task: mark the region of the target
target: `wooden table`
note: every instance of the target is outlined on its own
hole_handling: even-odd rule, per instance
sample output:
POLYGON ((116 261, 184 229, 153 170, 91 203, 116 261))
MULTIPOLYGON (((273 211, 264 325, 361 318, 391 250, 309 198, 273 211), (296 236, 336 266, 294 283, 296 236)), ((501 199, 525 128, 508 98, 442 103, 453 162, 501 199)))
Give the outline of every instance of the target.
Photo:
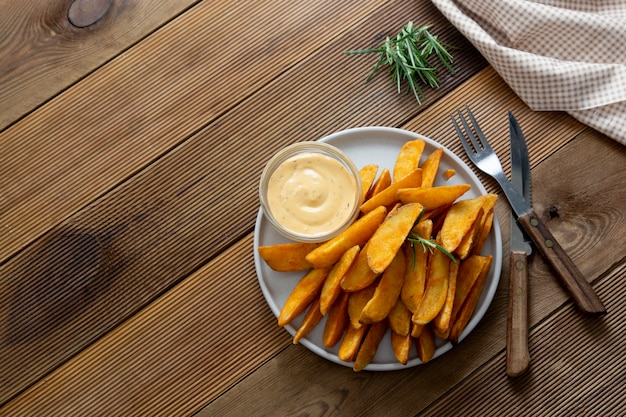
MULTIPOLYGON (((587 416, 624 415, 626 377, 625 148, 562 112, 532 112, 428 1, 303 2, 263 1, 58 1, 37 0, 26 3, 2 2, 0 17, 0 374, 0 416, 214 416, 287 415, 398 416, 428 415, 587 416), (273 153, 293 142, 316 139, 341 129, 369 125, 401 127, 431 137, 461 156, 462 152, 448 117, 456 107, 470 104, 509 171, 506 113, 511 109, 521 122, 529 144, 536 209, 605 302, 609 313, 602 317, 583 316, 538 254, 530 259, 530 372, 514 380, 504 374, 508 268, 505 260, 500 283, 488 313, 466 340, 429 364, 392 372, 358 372, 321 358, 300 345, 292 345, 289 333, 278 327, 258 285, 253 259, 254 226, 259 207, 257 185, 262 168, 273 153), (441 73, 442 87, 428 91, 421 107, 411 95, 397 94, 385 73, 364 84, 375 57, 342 55, 341 51, 375 46, 409 21, 432 24, 434 33, 455 46, 455 75, 441 73)), ((506 255, 509 247, 509 205, 501 197, 496 208, 506 255)), ((500 192, 492 180, 478 174, 489 191, 500 192)))

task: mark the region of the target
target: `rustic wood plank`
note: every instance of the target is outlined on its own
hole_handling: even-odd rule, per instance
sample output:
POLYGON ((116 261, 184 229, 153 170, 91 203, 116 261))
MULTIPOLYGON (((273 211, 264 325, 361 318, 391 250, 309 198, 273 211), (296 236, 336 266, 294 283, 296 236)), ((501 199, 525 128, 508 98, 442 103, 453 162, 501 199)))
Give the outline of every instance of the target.
MULTIPOLYGON (((342 3, 329 2, 332 13, 316 4, 307 9, 273 5, 272 14, 257 22, 252 17, 261 10, 247 14, 251 26, 276 24, 276 39, 256 59, 266 67, 247 74, 264 80, 268 72, 284 69, 310 52, 302 50, 298 36, 312 37, 312 46, 336 39, 191 138, 105 196, 63 222, 6 263, 0 270, 0 316, 8 319, 0 334, 0 355, 10 359, 0 364, 3 401, 13 396, 96 340, 251 230, 258 206, 257 182, 265 160, 280 147, 298 140, 315 138, 342 128, 371 123, 397 125, 420 109, 408 95, 380 94, 394 87, 382 76, 367 86, 362 83, 372 62, 364 59, 351 60, 340 52, 353 47, 353 41, 376 42, 381 26, 395 32, 408 19, 433 20, 458 45, 463 46, 457 58, 462 70, 445 81, 441 89, 428 93, 428 101, 436 101, 486 64, 430 4, 398 7, 402 1, 392 3, 360 5, 354 10, 342 3), (44 281, 53 273, 61 283, 55 287, 44 281), (245 151, 233 136, 248 138, 245 151), (375 16, 361 24, 359 20, 371 13, 375 16), (233 199, 241 209, 232 214, 233 199), (302 31, 306 26, 320 31, 302 31), (331 14, 331 20, 317 21, 331 14), (354 76, 356 68, 364 78, 354 76)), ((34 221, 28 226, 45 229, 85 204, 121 177, 165 150, 217 113, 210 107, 236 103, 225 84, 213 88, 223 89, 207 107, 200 96, 188 104, 190 91, 201 87, 182 82, 154 92, 142 83, 147 93, 139 101, 171 94, 165 105, 140 116, 155 122, 157 126, 123 127, 129 114, 123 101, 111 106, 110 120, 99 124, 94 113, 89 116, 97 129, 88 135, 100 134, 112 128, 124 130, 124 140, 113 144, 90 136, 96 143, 90 151, 80 150, 68 162, 64 178, 46 173, 62 183, 63 193, 93 180, 95 189, 80 192, 64 207, 57 199, 33 192, 20 218, 28 222, 39 200, 51 206, 44 214, 56 217, 42 227, 34 221), (82 164, 81 179, 70 165, 81 160, 91 154, 101 165, 82 164), (134 161, 133 151, 147 136, 154 144, 134 161), (124 154, 131 162, 101 166, 124 154)), ((84 82, 112 81, 113 75, 124 76, 119 70, 140 58, 123 58, 84 82)), ((54 122, 51 114, 62 111, 55 101, 27 120, 33 130, 40 126, 39 113, 45 121, 54 122)), ((186 26, 205 27, 211 5, 194 8, 186 26)), ((144 83, 143 76, 154 82, 160 78, 141 68, 123 81, 144 83)), ((145 63, 149 69, 170 56, 179 57, 176 40, 173 46, 156 59, 145 63)), ((258 88, 258 78, 238 86, 238 99, 258 88)), ((186 15, 163 30, 164 36, 184 37, 178 25, 186 15)), ((72 89, 57 100, 67 100, 74 94, 87 100, 88 89, 72 89)), ((151 37, 137 54, 156 50, 151 37)), ((63 151, 75 150, 77 143, 91 143, 80 137, 63 151)), ((51 180, 39 181, 59 193, 51 180)), ((118 84, 113 90, 119 92, 127 84, 118 84)), ((135 101, 132 110, 144 111, 135 101)), ((216 91, 204 85, 206 95, 216 91)), ((186 81, 195 80, 189 70, 186 81)), ((9 129, 15 134, 21 123, 9 129)), ((128 93, 121 100, 131 100, 128 93)), ((73 125, 71 117, 63 120, 73 125)))
POLYGON ((3 2, 0 23, 1 32, 0 51, 3 58, 0 63, 0 131, 53 97, 164 24, 194 4, 197 0, 180 0, 164 2, 137 0, 118 2, 92 2, 66 0, 53 2, 43 0, 29 1, 27 8, 21 3, 3 2), (84 26, 78 27, 70 22, 70 16, 84 26))
POLYGON ((258 2, 204 2, 191 9, 167 26, 120 56, 34 113, 0 133, 0 224, 7 237, 0 241, 0 263, 54 226, 135 173, 209 123, 259 88, 363 18, 383 0, 374 0, 359 7, 329 2, 294 7, 291 2, 276 2, 269 8, 258 2), (233 39, 247 39, 236 47, 238 54, 232 54, 233 39))

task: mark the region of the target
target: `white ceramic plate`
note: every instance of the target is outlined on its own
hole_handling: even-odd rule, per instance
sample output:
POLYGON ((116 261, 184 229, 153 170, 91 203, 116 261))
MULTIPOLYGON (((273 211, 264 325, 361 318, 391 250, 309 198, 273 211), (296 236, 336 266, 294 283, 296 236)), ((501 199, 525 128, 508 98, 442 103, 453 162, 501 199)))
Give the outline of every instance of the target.
MULTIPOLYGON (((392 169, 401 147, 406 141, 422 138, 426 143, 424 158, 436 149, 443 146, 428 138, 406 130, 384 127, 363 127, 341 131, 320 139, 341 149, 351 158, 359 169, 365 165, 373 163, 380 165, 379 172, 384 168, 392 169)), ((256 269, 260 286, 269 306, 277 317, 288 296, 304 273, 285 273, 271 270, 258 254, 258 246, 289 242, 286 238, 279 234, 259 210, 255 228, 254 245, 254 256, 256 269)), ((493 255, 491 270, 475 312, 459 340, 464 339, 475 327, 484 315, 492 300, 498 284, 502 263, 502 244, 499 224, 495 215, 492 230, 484 246, 483 253, 493 255)), ((471 198, 487 193, 480 181, 467 165, 445 147, 440 166, 440 172, 453 168, 457 172, 448 182, 438 176, 435 185, 469 183, 472 187, 462 198, 471 198)), ((386 371, 407 368, 421 364, 414 346, 409 360, 405 366, 397 362, 390 344, 390 336, 389 331, 381 342, 373 361, 364 369, 375 371, 386 371)), ((318 355, 342 365, 352 367, 353 363, 341 361, 337 355, 339 343, 333 348, 323 346, 322 339, 325 318, 300 343, 318 355)), ((438 339, 435 358, 452 349, 452 343, 438 339)), ((302 320, 304 313, 285 328, 293 337, 302 320)))

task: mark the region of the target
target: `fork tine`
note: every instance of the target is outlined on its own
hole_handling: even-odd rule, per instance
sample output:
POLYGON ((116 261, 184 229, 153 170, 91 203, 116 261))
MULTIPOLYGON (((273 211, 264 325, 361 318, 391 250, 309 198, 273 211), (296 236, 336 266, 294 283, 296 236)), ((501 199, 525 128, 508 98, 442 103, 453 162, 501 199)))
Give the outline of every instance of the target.
POLYGON ((465 138, 463 133, 454 117, 454 115, 450 115, 452 122, 457 134, 466 153, 470 159, 473 159, 473 155, 474 153, 469 144, 465 138))
POLYGON ((486 150, 492 151, 492 149, 489 144, 474 116, 469 108, 470 107, 466 105, 466 110, 469 117, 476 133, 481 142, 482 148, 486 150))
MULTIPOLYGON (((466 133, 474 148, 476 153, 477 153, 482 150, 482 148, 477 141, 476 137, 475 137, 462 112, 458 109, 457 108, 457 112, 462 125, 466 133)), ((470 155, 474 153, 474 151, 470 151, 470 155)))

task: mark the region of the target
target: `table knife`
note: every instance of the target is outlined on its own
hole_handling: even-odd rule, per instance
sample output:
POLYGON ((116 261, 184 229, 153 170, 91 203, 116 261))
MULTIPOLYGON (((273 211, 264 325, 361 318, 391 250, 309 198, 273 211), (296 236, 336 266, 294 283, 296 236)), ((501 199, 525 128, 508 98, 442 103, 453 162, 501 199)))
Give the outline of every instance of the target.
MULTIPOLYGON (((528 280, 527 257, 533 252, 529 240, 517 222, 515 216, 511 214, 510 241, 510 273, 509 304, 507 326, 506 371, 509 376, 514 377, 524 374, 530 366, 530 358, 528 346, 528 280)), ((531 184, 530 167, 527 146, 520 127, 512 113, 509 112, 510 147, 511 167, 511 184, 524 198, 531 206, 531 184)))
POLYGON ((587 282, 584 276, 569 257, 537 214, 524 198, 512 185, 508 179, 494 176, 500 185, 509 202, 511 207, 517 218, 518 222, 547 262, 551 265, 563 284, 569 292, 580 310, 585 313, 602 315, 606 313, 606 308, 591 285, 587 282))

